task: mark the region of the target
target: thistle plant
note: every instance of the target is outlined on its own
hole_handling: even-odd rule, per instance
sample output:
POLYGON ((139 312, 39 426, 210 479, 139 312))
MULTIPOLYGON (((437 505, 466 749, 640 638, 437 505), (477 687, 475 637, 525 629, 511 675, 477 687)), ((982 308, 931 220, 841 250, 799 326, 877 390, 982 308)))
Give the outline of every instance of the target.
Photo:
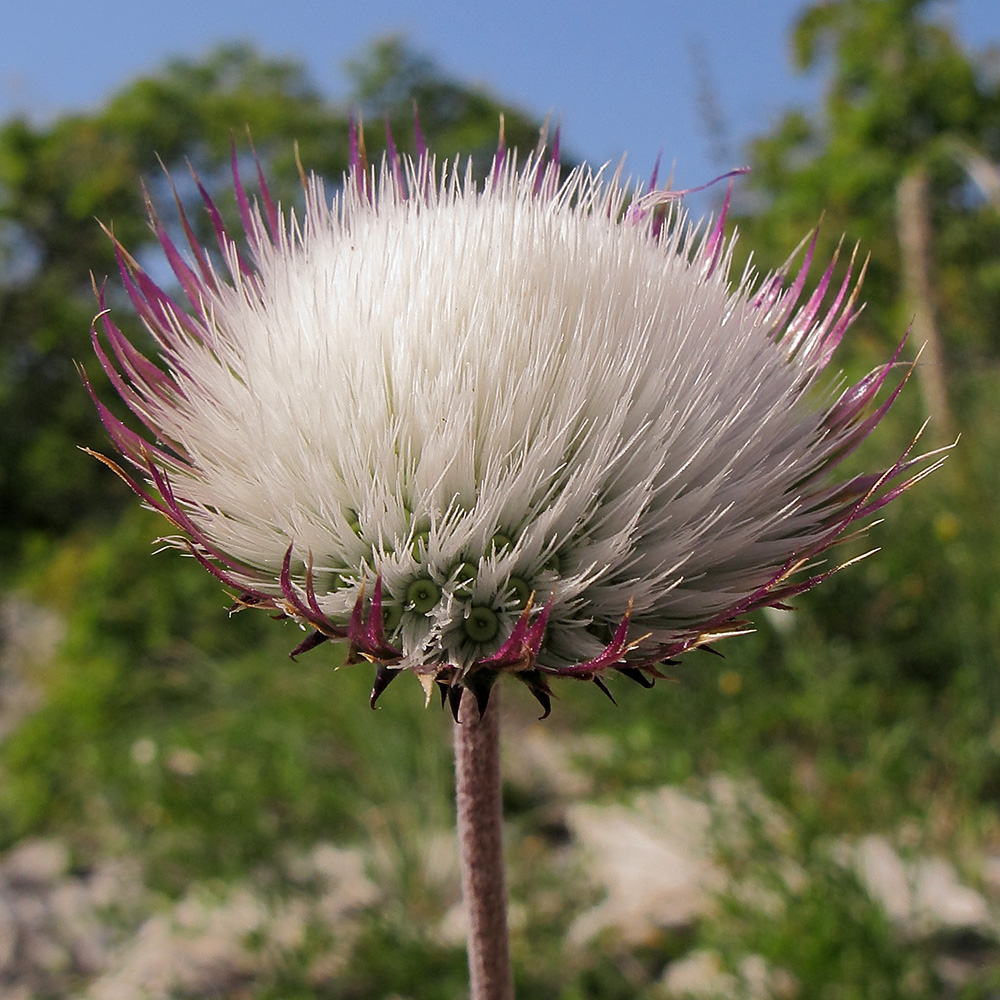
POLYGON ((345 646, 347 662, 374 664, 371 704, 401 674, 414 674, 428 699, 437 690, 454 715, 463 882, 470 914, 470 965, 474 1000, 511 997, 501 854, 496 682, 505 674, 527 686, 547 716, 555 678, 586 680, 610 695, 606 680, 614 672, 649 687, 676 656, 744 629, 747 612, 783 604, 833 572, 816 558, 933 468, 938 458, 904 454, 889 468, 845 479, 836 472, 892 406, 909 372, 897 354, 855 385, 824 375, 836 348, 859 310, 856 260, 835 280, 835 258, 805 295, 816 235, 780 273, 729 279, 733 243, 724 236, 726 209, 705 229, 687 220, 671 191, 629 188, 617 174, 580 167, 561 177, 557 143, 521 159, 501 143, 484 182, 461 162, 439 164, 421 144, 411 159, 390 148, 379 166, 368 166, 360 131, 352 129, 351 168, 331 199, 317 178, 304 179, 306 206, 300 215, 275 204, 258 164, 256 195, 247 193, 234 150, 233 175, 243 233, 233 235, 199 183, 219 243, 215 257, 200 245, 177 198, 182 248, 152 209, 150 218, 179 291, 169 295, 116 243, 121 281, 132 305, 156 343, 160 358, 145 357, 116 325, 101 292, 92 340, 100 365, 136 419, 131 427, 93 397, 123 465, 98 455, 177 530, 163 541, 191 555, 233 592, 236 608, 263 608, 305 630, 292 656, 331 641, 345 646))

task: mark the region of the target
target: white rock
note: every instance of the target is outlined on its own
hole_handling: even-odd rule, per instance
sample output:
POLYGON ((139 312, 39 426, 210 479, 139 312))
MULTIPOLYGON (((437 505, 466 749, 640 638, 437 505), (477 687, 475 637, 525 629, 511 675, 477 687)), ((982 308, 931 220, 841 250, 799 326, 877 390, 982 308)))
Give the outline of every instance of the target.
POLYGON ((15 920, 22 933, 29 934, 44 933, 47 929, 49 921, 49 913, 44 896, 39 894, 13 893, 8 896, 8 902, 14 915, 15 920))
POLYGON ((609 757, 613 747, 609 740, 593 735, 584 736, 576 735, 570 740, 547 725, 533 724, 517 733, 516 739, 508 741, 504 748, 504 780, 540 793, 549 801, 581 798, 591 793, 594 781, 586 762, 609 757))
POLYGON ((247 950, 247 937, 263 927, 269 915, 263 903, 247 890, 238 888, 224 901, 216 901, 194 893, 176 904, 171 914, 152 917, 144 923, 115 968, 92 984, 87 996, 93 1000, 133 1000, 141 997, 166 998, 176 993, 208 993, 231 985, 252 974, 258 958, 247 950))
POLYGON ((638 799, 632 807, 577 805, 567 811, 567 822, 585 857, 585 870, 591 881, 606 890, 604 901, 577 918, 569 932, 571 942, 580 946, 605 929, 612 928, 628 943, 640 943, 658 928, 687 926, 710 909, 713 895, 723 884, 723 875, 711 860, 710 808, 672 788, 665 788, 638 799))
POLYGON ((113 857, 98 862, 86 878, 87 891, 93 906, 98 910, 110 909, 131 911, 137 910, 145 904, 146 889, 144 885, 141 867, 133 858, 113 857))
POLYGON ((15 913, 9 903, 0 894, 0 979, 4 978, 4 973, 13 968, 18 936, 18 927, 15 913))
POLYGON ((0 878, 12 887, 20 889, 39 888, 50 885, 65 875, 69 865, 69 853, 65 845, 59 841, 48 839, 35 839, 22 842, 9 851, 0 861, 0 878))
POLYGON ((872 835, 864 838, 854 847, 854 862, 858 873, 872 898, 880 904, 890 918, 897 923, 909 922, 913 914, 913 899, 910 877, 905 864, 887 840, 883 836, 872 835))
POLYGON ((308 974, 317 980, 334 975, 347 959, 358 911, 378 898, 378 891, 365 874, 365 859, 363 853, 321 844, 304 856, 288 858, 285 865, 298 879, 318 882, 319 895, 270 904, 246 886, 237 886, 222 898, 194 890, 167 913, 149 917, 106 973, 90 985, 86 1000, 165 1000, 176 995, 229 995, 240 985, 303 945, 311 927, 320 926, 330 931, 336 940, 320 962, 311 964, 308 974))
POLYGON ((714 998, 735 995, 739 985, 736 977, 724 971, 720 957, 716 952, 708 950, 697 950, 669 964, 661 980, 661 984, 668 997, 683 1000, 698 998, 714 998))
POLYGON ((22 951, 21 959, 23 966, 37 976, 47 977, 69 972, 72 968, 72 958, 67 948, 49 934, 44 933, 26 933, 21 935, 22 951))
POLYGON ((940 858, 921 859, 913 865, 915 907, 918 918, 930 923, 933 928, 992 930, 993 922, 989 907, 984 897, 978 892, 960 882, 956 868, 949 862, 940 858))
POLYGON ((1000 855, 994 854, 990 854, 982 861, 981 874, 985 889, 994 897, 1000 896, 1000 855))
POLYGON ((784 969, 772 967, 762 955, 752 954, 742 959, 739 966, 739 973, 743 986, 743 991, 740 995, 748 1000, 791 1000, 799 995, 801 987, 796 978, 784 969))
POLYGON ((329 844, 318 844, 309 855, 315 871, 323 883, 323 888, 317 909, 325 923, 334 926, 344 917, 374 903, 379 898, 379 890, 366 873, 366 859, 360 851, 335 847, 329 844))
POLYGON ((106 935, 84 884, 81 880, 74 879, 59 883, 49 897, 49 908, 54 932, 68 949, 73 959, 74 966, 82 972, 92 974, 102 969, 107 960, 106 935))
POLYGON ((995 925, 987 901, 980 893, 961 882, 954 865, 941 857, 923 858, 912 861, 904 861, 884 836, 870 835, 852 847, 835 853, 845 854, 858 873, 873 899, 881 905, 891 919, 907 933, 926 934, 941 929, 973 929, 992 934, 995 925))
POLYGON ((706 949, 693 951, 686 956, 669 964, 660 981, 663 991, 670 1000, 716 1000, 723 997, 738 997, 742 1000, 791 1000, 799 995, 799 983, 785 970, 772 968, 762 956, 755 954, 745 956, 739 963, 739 975, 734 975, 725 971, 720 957, 716 951, 706 949))

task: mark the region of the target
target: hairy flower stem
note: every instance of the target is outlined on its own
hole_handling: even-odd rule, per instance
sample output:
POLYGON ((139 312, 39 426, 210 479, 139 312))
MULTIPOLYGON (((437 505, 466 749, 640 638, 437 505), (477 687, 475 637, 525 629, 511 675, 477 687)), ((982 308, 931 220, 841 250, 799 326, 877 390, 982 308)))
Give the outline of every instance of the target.
POLYGON ((514 1000, 510 960, 505 879, 502 846, 502 812, 499 743, 499 694, 494 688, 486 711, 481 718, 476 700, 469 691, 463 692, 455 734, 457 820, 463 895, 468 913, 468 952, 471 1000, 514 1000))

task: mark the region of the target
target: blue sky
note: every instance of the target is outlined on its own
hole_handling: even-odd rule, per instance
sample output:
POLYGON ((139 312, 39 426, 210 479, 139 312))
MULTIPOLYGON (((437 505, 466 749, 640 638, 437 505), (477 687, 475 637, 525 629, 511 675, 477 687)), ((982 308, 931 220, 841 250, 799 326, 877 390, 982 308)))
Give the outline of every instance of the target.
MULTIPOLYGON (((174 55, 195 56, 226 40, 252 41, 262 52, 301 59, 318 85, 333 97, 344 97, 347 86, 342 65, 375 37, 391 32, 403 33, 414 47, 432 56, 447 71, 539 113, 549 112, 562 123, 564 142, 575 155, 600 163, 628 153, 629 168, 644 177, 661 148, 667 164, 674 163, 676 186, 694 185, 743 160, 741 148, 746 139, 767 129, 787 106, 816 103, 820 82, 793 74, 786 45, 788 29, 802 5, 798 0, 684 0, 631 0, 612 16, 610 5, 562 0, 495 0, 491 3, 448 0, 395 0, 367 5, 329 0, 245 0, 238 4, 173 0, 148 14, 133 0, 36 0, 11 4, 0 21, 0 118, 21 111, 41 118, 67 109, 93 106, 114 89, 174 55), (701 50, 726 131, 729 150, 714 160, 699 110, 692 47, 701 50)), ((965 44, 977 50, 1000 41, 1000 1, 958 0, 943 6, 965 44)))

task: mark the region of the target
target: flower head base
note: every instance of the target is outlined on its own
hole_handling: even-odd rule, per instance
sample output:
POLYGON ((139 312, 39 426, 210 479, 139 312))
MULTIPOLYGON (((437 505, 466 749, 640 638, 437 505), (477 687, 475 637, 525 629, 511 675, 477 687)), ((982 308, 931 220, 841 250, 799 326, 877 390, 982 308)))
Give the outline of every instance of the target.
POLYGON ((572 676, 597 682, 611 669, 650 686, 660 662, 742 628, 746 612, 785 601, 824 579, 807 568, 814 557, 934 467, 905 455, 890 469, 838 483, 832 473, 878 423, 900 391, 907 371, 883 393, 899 354, 859 383, 817 401, 819 378, 856 312, 852 267, 836 287, 831 262, 813 295, 801 302, 814 241, 797 273, 730 285, 722 218, 702 234, 673 209, 672 192, 629 194, 619 180, 580 167, 560 182, 557 159, 540 151, 521 164, 501 147, 482 187, 459 164, 439 167, 427 152, 403 161, 392 147, 380 170, 370 170, 355 138, 352 168, 331 204, 313 178, 302 218, 280 211, 259 172, 260 198, 252 203, 232 162, 246 245, 230 235, 203 189, 226 269, 216 268, 179 209, 190 252, 182 254, 154 213, 152 222, 187 304, 177 304, 118 246, 121 279, 134 307, 158 343, 162 362, 146 359, 120 332, 102 303, 92 340, 102 367, 150 437, 134 432, 97 401, 106 429, 138 476, 104 460, 180 531, 170 540, 238 593, 237 606, 273 609, 310 630, 295 654, 331 639, 349 644, 348 660, 376 663, 373 704, 390 680, 409 669, 455 707, 464 687, 485 704, 497 675, 508 671, 526 683, 548 712, 550 676, 572 676))

